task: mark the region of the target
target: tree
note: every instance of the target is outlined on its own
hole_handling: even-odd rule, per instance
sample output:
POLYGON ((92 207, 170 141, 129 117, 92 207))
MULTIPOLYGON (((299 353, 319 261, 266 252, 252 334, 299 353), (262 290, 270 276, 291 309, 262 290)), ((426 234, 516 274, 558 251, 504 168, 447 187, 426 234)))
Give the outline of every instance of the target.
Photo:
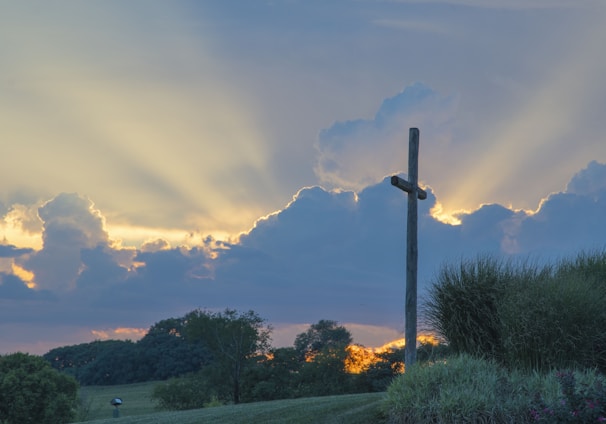
POLYGON ((191 342, 184 336, 185 318, 169 318, 154 324, 143 338, 135 343, 128 340, 106 340, 54 348, 42 356, 50 362, 53 368, 71 375, 82 385, 105 385, 126 384, 145 381, 165 380, 169 378, 198 371, 210 359, 210 353, 202 341, 191 342))
POLYGON ((351 385, 351 376, 345 371, 345 361, 348 356, 347 347, 353 340, 349 331, 335 321, 329 320, 321 320, 317 323, 312 325, 307 331, 296 336, 294 344, 300 360, 304 362, 299 375, 302 395, 313 396, 333 394, 341 394, 350 391, 351 385))
POLYGON ((313 356, 313 358, 303 363, 299 376, 300 385, 299 390, 299 395, 306 396, 320 396, 344 394, 352 391, 354 382, 356 375, 347 373, 345 366, 345 361, 348 356, 347 350, 343 347, 330 345, 325 347, 313 356))
POLYGON ((199 371, 201 367, 210 361, 210 353, 203 341, 189 341, 185 334, 185 318, 170 318, 158 322, 151 327, 148 332, 137 344, 140 359, 139 370, 141 381, 162 380, 199 371))
POLYGON ((240 389, 244 372, 252 363, 252 359, 259 354, 265 353, 269 348, 271 328, 265 324, 265 320, 261 318, 253 311, 240 313, 235 310, 228 309, 219 313, 212 313, 208 311, 195 310, 185 316, 186 328, 186 335, 192 340, 203 340, 213 355, 214 363, 206 368, 212 367, 214 372, 209 375, 219 384, 223 381, 228 381, 231 387, 231 400, 236 404, 240 402, 240 389))
MULTIPOLYGON (((404 369, 405 348, 387 349, 389 350, 377 354, 377 360, 370 365, 367 370, 360 374, 358 383, 364 392, 381 392, 386 390, 396 376, 401 374, 404 369)), ((426 360, 426 349, 421 349, 417 354, 419 363, 426 360), (423 352, 422 356, 419 352, 423 352)))
POLYGON ((353 340, 350 332, 344 326, 339 326, 336 321, 328 320, 320 320, 318 323, 311 325, 307 331, 296 336, 294 344, 296 350, 301 355, 301 359, 305 359, 311 355, 312 356, 328 348, 341 350, 346 348, 353 340))
POLYGON ((242 396, 245 401, 263 401, 290 398, 297 396, 300 383, 299 373, 303 364, 299 359, 296 350, 292 347, 273 348, 268 355, 260 358, 256 366, 249 369, 246 375, 245 383, 242 388, 242 396))
POLYGON ((77 383, 74 378, 60 373, 53 369, 47 361, 40 357, 22 353, 16 353, 0 357, 0 423, 21 424, 53 424, 70 422, 74 417, 77 404, 77 383))
POLYGON ((140 363, 135 343, 130 341, 114 340, 108 340, 98 341, 53 349, 43 356, 56 369, 75 377, 81 385, 106 385, 125 384, 140 381, 137 377, 137 372, 140 363))

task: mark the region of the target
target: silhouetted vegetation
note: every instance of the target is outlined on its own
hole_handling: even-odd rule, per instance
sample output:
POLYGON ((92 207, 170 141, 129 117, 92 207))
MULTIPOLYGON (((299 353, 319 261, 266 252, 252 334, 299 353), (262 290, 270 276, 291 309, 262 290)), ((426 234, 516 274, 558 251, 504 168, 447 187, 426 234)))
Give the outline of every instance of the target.
MULTIPOLYGON (((176 410, 199 408, 210 405, 315 396, 384 391, 395 376, 402 372, 404 354, 402 349, 387 350, 377 354, 358 345, 370 359, 362 365, 351 348, 353 340, 349 330, 332 320, 321 320, 296 337, 293 347, 270 348, 271 328, 253 311, 242 313, 228 309, 219 313, 195 310, 180 318, 165 319, 153 325, 145 336, 137 342, 116 340, 98 341, 53 349, 43 356, 54 368, 73 377, 82 385, 112 385, 164 380, 154 390, 153 397, 161 408, 176 410)), ((420 360, 434 358, 438 348, 431 345, 421 345, 419 352, 420 360)))
POLYGON ((160 380, 197 371, 210 361, 211 355, 204 343, 200 341, 187 340, 184 334, 184 318, 170 318, 154 324, 143 338, 137 342, 115 340, 97 341, 53 349, 42 356, 56 369, 72 376, 82 385, 111 385, 160 380))
POLYGON ((583 252, 574 259, 561 261, 553 265, 538 266, 525 263, 506 262, 490 257, 481 257, 474 261, 464 260, 457 266, 444 266, 430 290, 425 309, 425 316, 433 328, 446 342, 454 352, 474 355, 492 359, 510 368, 524 368, 530 370, 546 371, 556 368, 597 368, 602 372, 606 371, 606 265, 606 252, 589 254, 583 252))
POLYGON ((474 261, 463 261, 457 266, 444 266, 431 289, 424 315, 432 326, 457 354, 442 361, 428 361, 414 366, 395 379, 388 391, 387 412, 391 423, 475 422, 480 423, 582 423, 606 421, 606 314, 604 306, 606 298, 606 252, 580 253, 574 258, 543 266, 502 261, 491 257, 482 257, 474 261))
POLYGON ((15 424, 58 424, 70 422, 74 418, 77 405, 77 383, 74 379, 51 368, 43 358, 22 353, 0 356, 0 423, 15 424))

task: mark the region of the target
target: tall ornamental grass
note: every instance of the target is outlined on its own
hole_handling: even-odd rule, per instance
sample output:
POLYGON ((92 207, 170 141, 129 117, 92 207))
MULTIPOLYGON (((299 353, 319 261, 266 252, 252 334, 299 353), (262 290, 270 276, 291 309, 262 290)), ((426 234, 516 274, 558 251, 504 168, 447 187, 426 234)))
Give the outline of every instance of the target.
POLYGON ((512 287, 507 293, 499 310, 499 314, 503 325, 502 340, 503 351, 501 356, 505 364, 514 367, 547 371, 553 368, 597 368, 606 372, 606 287, 589 278, 575 275, 565 277, 555 276, 545 281, 512 287))
POLYGON ((574 368, 595 367, 606 372, 606 252, 580 253, 576 258, 563 260, 554 265, 540 266, 522 262, 503 261, 492 257, 480 257, 475 260, 463 260, 458 266, 448 265, 442 268, 430 289, 423 311, 424 318, 429 327, 445 340, 454 351, 493 359, 508 367, 547 371, 553 368, 574 368))

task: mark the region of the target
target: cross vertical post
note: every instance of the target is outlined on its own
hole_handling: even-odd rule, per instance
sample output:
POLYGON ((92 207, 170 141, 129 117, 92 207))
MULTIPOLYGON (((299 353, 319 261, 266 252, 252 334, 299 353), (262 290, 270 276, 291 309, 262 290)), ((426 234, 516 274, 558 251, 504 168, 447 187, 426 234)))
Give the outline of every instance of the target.
POLYGON ((418 187, 418 164, 419 142, 419 129, 410 127, 409 136, 408 181, 396 176, 391 176, 391 184, 408 193, 407 234, 406 279, 405 314, 405 367, 412 366, 416 361, 417 319, 417 269, 418 257, 417 224, 418 215, 417 210, 417 199, 423 200, 427 198, 427 193, 418 187))

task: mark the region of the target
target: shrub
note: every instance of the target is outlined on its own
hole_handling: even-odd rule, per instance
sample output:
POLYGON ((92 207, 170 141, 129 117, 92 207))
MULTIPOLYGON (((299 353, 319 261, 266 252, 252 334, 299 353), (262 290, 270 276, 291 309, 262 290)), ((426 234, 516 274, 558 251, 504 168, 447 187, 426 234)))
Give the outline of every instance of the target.
POLYGON ((15 353, 0 357, 0 423, 41 424, 53 424, 71 422, 75 414, 77 394, 77 381, 71 377, 64 375, 53 369, 47 361, 40 357, 22 353, 15 353))
POLYGON ((199 374, 194 374, 188 376, 173 378, 161 383, 154 387, 152 394, 152 399, 156 400, 158 404, 158 408, 164 410, 185 410, 202 408, 206 402, 211 402, 214 398, 212 393, 210 393, 199 374))
POLYGON ((472 423, 476 422, 489 423, 522 423, 528 421, 530 406, 530 394, 544 389, 537 375, 527 380, 519 373, 508 373, 493 361, 475 358, 468 355, 458 355, 443 361, 425 365, 417 364, 409 368, 391 384, 388 390, 385 407, 392 423, 452 423, 461 422, 472 423))
POLYGON ((531 408, 530 413, 532 420, 537 423, 593 423, 606 422, 606 390, 604 377, 590 371, 584 372, 566 371, 551 372, 548 378, 555 378, 559 383, 560 391, 556 400, 552 397, 548 399, 539 393, 535 397, 535 401, 531 408))

